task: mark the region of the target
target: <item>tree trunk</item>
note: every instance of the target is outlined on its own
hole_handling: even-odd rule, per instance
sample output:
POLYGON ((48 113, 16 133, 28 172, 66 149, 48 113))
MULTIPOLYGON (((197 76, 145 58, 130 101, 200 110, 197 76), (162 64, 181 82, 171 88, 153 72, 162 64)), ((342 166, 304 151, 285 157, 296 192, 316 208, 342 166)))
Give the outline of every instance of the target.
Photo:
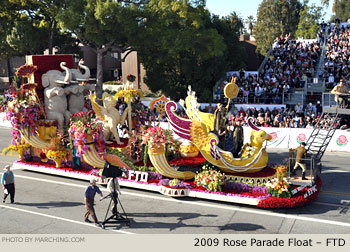
MULTIPOLYGON (((102 88, 103 82, 103 58, 104 50, 99 48, 98 50, 97 48, 97 62, 96 83, 96 97, 100 99, 102 98, 102 94, 103 92, 102 88)), ((98 100, 98 102, 101 106, 102 105, 102 101, 98 100)))
POLYGON ((8 56, 6 60, 7 60, 7 75, 9 79, 10 84, 11 82, 11 80, 10 80, 12 72, 11 68, 11 64, 10 59, 8 56))
POLYGON ((49 30, 49 46, 48 44, 49 55, 52 55, 53 53, 53 42, 56 29, 57 25, 56 21, 52 21, 51 23, 50 21, 49 30))
POLYGON ((52 24, 50 21, 49 27, 49 31, 48 46, 48 51, 49 55, 52 55, 52 50, 53 52, 52 47, 53 42, 52 39, 52 32, 53 34, 52 29, 52 24))

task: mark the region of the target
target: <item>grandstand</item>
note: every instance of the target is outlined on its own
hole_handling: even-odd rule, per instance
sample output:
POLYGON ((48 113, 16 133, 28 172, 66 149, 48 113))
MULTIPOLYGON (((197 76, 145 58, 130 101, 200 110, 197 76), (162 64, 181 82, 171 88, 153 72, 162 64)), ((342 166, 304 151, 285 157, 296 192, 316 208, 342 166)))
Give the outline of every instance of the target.
POLYGON ((320 165, 321 159, 336 129, 348 129, 350 125, 350 109, 338 107, 333 95, 329 91, 343 79, 347 81, 347 88, 350 83, 350 23, 322 23, 316 39, 311 40, 291 39, 288 35, 277 38, 257 72, 229 72, 226 79, 219 82, 214 89, 214 102, 226 103, 226 100, 222 92, 226 83, 230 81, 232 77, 237 77, 236 82, 240 90, 238 96, 234 100, 234 106, 231 106, 230 119, 245 119, 252 116, 256 125, 263 127, 313 128, 312 133, 308 139, 306 147, 309 153, 314 160, 316 166, 320 165), (279 105, 284 104, 286 109, 270 109, 273 104, 279 105), (255 104, 266 104, 266 109, 255 109, 255 104), (250 108, 243 111, 240 104, 249 104, 250 108))

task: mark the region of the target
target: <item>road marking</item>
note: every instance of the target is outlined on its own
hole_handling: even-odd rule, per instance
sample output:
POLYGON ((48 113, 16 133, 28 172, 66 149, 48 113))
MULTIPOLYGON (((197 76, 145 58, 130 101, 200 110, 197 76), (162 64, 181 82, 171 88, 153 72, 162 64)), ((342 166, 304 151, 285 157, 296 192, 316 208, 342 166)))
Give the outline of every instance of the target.
MULTIPOLYGON (((234 211, 242 212, 261 215, 271 216, 283 218, 300 220, 304 221, 315 222, 326 224, 335 225, 339 226, 350 227, 350 223, 335 221, 320 219, 313 218, 309 217, 297 216, 294 215, 269 212, 262 210, 243 209, 238 207, 217 205, 215 203, 211 204, 198 202, 182 201, 178 201, 177 199, 169 198, 158 196, 153 196, 144 194, 140 194, 131 192, 127 192, 123 191, 121 195, 127 195, 131 196, 147 198, 152 199, 166 201, 183 204, 194 205, 203 207, 207 207, 220 209, 234 211)), ((16 175, 16 177, 27 179, 40 181, 50 183, 63 185, 82 188, 84 188, 87 186, 63 182, 44 179, 37 178, 20 175, 16 175)), ((108 191, 107 189, 101 188, 102 191, 108 191)))
MULTIPOLYGON (((50 218, 64 221, 73 223, 87 226, 97 228, 101 228, 99 227, 98 227, 93 224, 89 224, 84 222, 78 221, 73 220, 55 216, 41 213, 27 210, 19 208, 9 206, 5 205, 0 205, 0 208, 5 208, 18 211, 32 214, 50 218)), ((106 229, 104 230, 111 231, 126 234, 136 234, 134 233, 133 233, 121 230, 116 230, 106 229)))
POLYGON ((337 192, 329 191, 322 191, 321 189, 320 193, 325 194, 333 195, 342 196, 350 197, 350 193, 337 192))
POLYGON ((322 169, 322 174, 331 173, 347 173, 350 171, 348 170, 342 170, 328 169, 322 169))
MULTIPOLYGON (((342 208, 340 207, 345 208, 349 208, 349 206, 345 204, 344 205, 340 204, 327 203, 323 202, 313 202, 313 204, 324 205, 328 206, 332 206, 342 208)), ((342 201, 341 202, 342 204, 342 201)))

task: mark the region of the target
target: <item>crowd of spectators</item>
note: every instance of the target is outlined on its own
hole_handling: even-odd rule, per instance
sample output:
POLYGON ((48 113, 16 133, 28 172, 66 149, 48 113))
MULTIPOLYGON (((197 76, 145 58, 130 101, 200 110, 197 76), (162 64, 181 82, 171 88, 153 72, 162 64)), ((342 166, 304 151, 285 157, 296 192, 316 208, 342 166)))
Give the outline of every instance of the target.
POLYGON ((214 102, 226 102, 223 92, 225 85, 234 77, 236 77, 236 83, 239 88, 239 93, 235 101, 237 103, 254 103, 277 104, 283 102, 283 96, 293 88, 303 88, 306 82, 316 76, 316 64, 320 56, 320 45, 318 41, 312 42, 292 40, 289 35, 284 37, 282 36, 276 39, 271 54, 260 73, 256 74, 250 74, 246 77, 243 71, 228 77, 222 84, 217 87, 214 94, 214 102))
MULTIPOLYGON (((321 128, 325 129, 329 129, 335 119, 335 117, 326 116, 321 119, 322 107, 319 101, 315 106, 311 103, 304 106, 300 104, 300 103, 294 106, 287 106, 280 109, 275 108, 271 110, 267 107, 266 109, 260 108, 259 110, 252 107, 245 110, 241 107, 232 106, 227 115, 227 120, 226 124, 231 124, 233 120, 236 121, 238 120, 242 122, 242 126, 247 126, 247 119, 251 116, 254 120, 254 124, 260 127, 296 128, 313 128, 320 120, 321 128)), ((347 129, 347 125, 339 119, 333 123, 334 124, 337 129, 347 129)), ((216 108, 210 104, 203 111, 208 112, 216 108)))
POLYGON ((350 76, 350 25, 344 26, 340 26, 336 24, 331 28, 327 42, 327 49, 325 54, 324 67, 324 75, 323 75, 326 80, 327 88, 331 88, 339 83, 341 79, 349 80, 350 76))

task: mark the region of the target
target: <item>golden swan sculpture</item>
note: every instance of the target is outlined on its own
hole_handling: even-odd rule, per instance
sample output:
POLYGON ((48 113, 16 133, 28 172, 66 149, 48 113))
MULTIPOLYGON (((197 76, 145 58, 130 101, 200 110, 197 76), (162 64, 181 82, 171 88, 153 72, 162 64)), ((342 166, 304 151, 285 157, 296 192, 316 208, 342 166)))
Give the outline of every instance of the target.
POLYGON ((175 134, 194 143, 200 151, 207 161, 218 167, 223 171, 227 173, 238 172, 257 172, 265 168, 268 162, 268 155, 263 145, 266 140, 270 140, 271 136, 264 131, 259 129, 252 124, 251 118, 248 119, 248 124, 253 130, 250 137, 250 144, 246 144, 241 151, 241 156, 238 158, 233 158, 231 153, 223 150, 218 147, 218 138, 215 134, 210 132, 213 128, 213 114, 203 113, 198 111, 199 106, 196 101, 195 93, 190 88, 185 102, 180 100, 180 103, 185 104, 186 102, 186 108, 184 107, 189 119, 182 118, 175 114, 178 105, 175 102, 171 101, 166 104, 166 111, 168 118, 168 120, 175 134))

